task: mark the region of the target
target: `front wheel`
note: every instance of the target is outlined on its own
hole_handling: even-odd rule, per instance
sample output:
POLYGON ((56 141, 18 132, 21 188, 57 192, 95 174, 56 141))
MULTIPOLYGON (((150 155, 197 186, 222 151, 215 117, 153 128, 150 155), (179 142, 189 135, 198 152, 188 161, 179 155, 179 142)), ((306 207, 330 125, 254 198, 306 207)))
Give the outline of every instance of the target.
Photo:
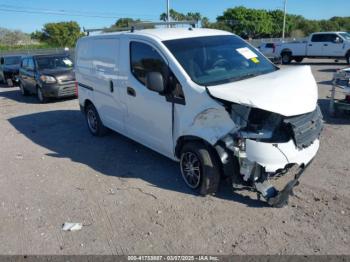
POLYGON ((43 93, 41 88, 39 87, 37 87, 37 97, 40 103, 46 103, 48 101, 47 97, 45 97, 43 93))
POLYGON ((210 148, 204 144, 199 142, 189 142, 182 148, 180 160, 180 167, 183 178, 187 186, 202 195, 214 194, 217 192, 220 180, 220 172, 219 163, 213 149, 210 148))
POLYGON ((7 79, 6 80, 7 86, 9 87, 13 87, 14 85, 13 80, 9 78, 7 79))
POLYGON ((20 90, 22 95, 25 96, 29 95, 29 93, 25 88, 22 82, 19 83, 20 90))
POLYGON ((285 64, 289 64, 291 62, 292 58, 292 56, 290 52, 285 52, 281 54, 282 58, 282 63, 285 64))

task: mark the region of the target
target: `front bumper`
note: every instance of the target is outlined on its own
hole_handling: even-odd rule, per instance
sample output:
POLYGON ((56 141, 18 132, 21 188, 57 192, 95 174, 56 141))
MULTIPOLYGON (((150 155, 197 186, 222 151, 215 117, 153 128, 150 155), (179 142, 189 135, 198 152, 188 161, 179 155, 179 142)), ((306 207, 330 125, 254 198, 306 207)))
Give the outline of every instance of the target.
POLYGON ((63 83, 47 84, 43 84, 42 87, 43 94, 46 98, 47 97, 57 98, 74 96, 76 95, 75 90, 75 85, 74 81, 70 81, 72 82, 63 83))
POLYGON ((246 139, 246 156, 249 161, 258 163, 260 166, 264 167, 265 171, 269 173, 273 173, 281 169, 283 169, 289 164, 296 164, 300 166, 306 166, 315 156, 319 148, 319 141, 317 138, 309 147, 302 149, 298 149, 295 145, 294 140, 284 143, 268 143, 253 141, 255 140, 246 139))

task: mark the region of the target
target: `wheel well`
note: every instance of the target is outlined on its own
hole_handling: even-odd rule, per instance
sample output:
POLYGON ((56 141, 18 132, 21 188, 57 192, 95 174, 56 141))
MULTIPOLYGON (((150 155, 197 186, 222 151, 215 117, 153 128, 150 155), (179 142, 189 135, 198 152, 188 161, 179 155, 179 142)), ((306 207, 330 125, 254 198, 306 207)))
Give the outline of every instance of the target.
POLYGON ((281 54, 285 53, 289 53, 292 54, 292 51, 289 49, 283 49, 281 52, 281 54))
POLYGON ((84 111, 85 111, 88 105, 93 105, 93 103, 88 99, 87 98, 84 102, 84 111))
POLYGON ((346 57, 349 56, 350 56, 350 48, 346 53, 345 57, 346 55, 346 57))
POLYGON ((219 167, 219 168, 221 175, 224 174, 223 165, 221 161, 218 153, 214 146, 213 147, 210 143, 203 139, 199 137, 193 136, 183 136, 179 138, 178 137, 177 143, 175 149, 175 154, 178 159, 180 159, 181 150, 186 143, 194 141, 203 143, 204 144, 208 147, 209 150, 211 150, 220 166, 219 167))

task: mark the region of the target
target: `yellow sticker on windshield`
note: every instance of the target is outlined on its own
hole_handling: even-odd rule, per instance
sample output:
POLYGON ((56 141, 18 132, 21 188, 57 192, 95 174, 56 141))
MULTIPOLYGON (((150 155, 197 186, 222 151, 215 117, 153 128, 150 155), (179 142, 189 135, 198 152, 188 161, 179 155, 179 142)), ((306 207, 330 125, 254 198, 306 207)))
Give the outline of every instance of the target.
POLYGON ((252 59, 251 57, 251 61, 257 64, 258 63, 260 62, 257 57, 253 57, 252 59))

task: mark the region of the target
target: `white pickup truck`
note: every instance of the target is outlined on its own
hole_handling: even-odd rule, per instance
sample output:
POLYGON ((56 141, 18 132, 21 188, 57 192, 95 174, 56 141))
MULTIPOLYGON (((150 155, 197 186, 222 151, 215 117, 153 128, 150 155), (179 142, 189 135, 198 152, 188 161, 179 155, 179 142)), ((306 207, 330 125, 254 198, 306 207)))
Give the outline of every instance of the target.
POLYGON ((305 58, 325 58, 346 59, 347 63, 350 64, 350 33, 344 32, 320 32, 318 33, 314 33, 309 36, 307 40, 299 42, 295 42, 283 43, 277 46, 280 54, 282 58, 282 63, 287 64, 294 60, 299 63, 305 58))

